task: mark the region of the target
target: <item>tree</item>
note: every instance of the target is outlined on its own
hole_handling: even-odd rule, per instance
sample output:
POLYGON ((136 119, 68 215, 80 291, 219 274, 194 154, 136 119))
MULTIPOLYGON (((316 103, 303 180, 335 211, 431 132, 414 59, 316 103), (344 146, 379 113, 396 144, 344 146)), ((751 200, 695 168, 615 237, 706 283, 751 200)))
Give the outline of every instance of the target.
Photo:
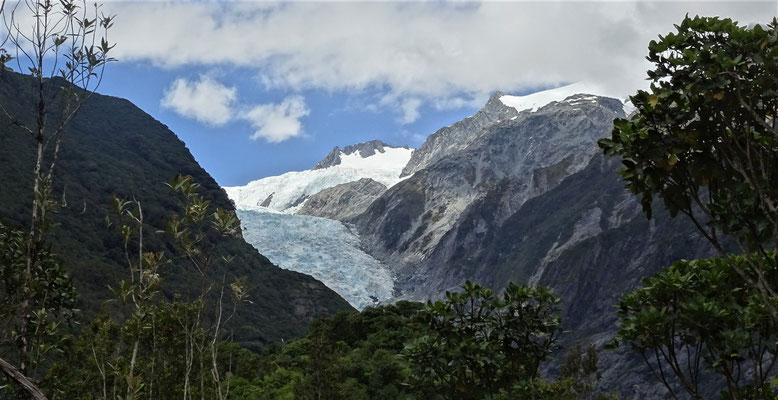
MULTIPOLYGON (((34 301, 42 295, 38 291, 45 286, 44 279, 51 269, 45 235, 50 227, 49 214, 55 210, 57 202, 53 200, 53 181, 62 137, 68 124, 91 94, 100 84, 106 64, 113 60, 107 56, 113 46, 108 43, 107 34, 112 25, 113 17, 99 13, 99 6, 87 7, 86 2, 39 0, 16 2, 10 12, 4 8, 5 1, 0 8, 7 34, 3 44, 10 44, 12 51, 0 50, 0 68, 5 69, 13 59, 20 71, 28 71, 32 86, 21 96, 32 96, 35 100, 34 118, 30 120, 15 114, 11 104, 0 104, 0 109, 6 120, 16 130, 10 134, 25 134, 35 143, 34 166, 32 173, 32 202, 21 276, 20 301, 13 305, 12 319, 6 326, 17 353, 10 361, 0 357, 0 368, 8 379, 16 383, 34 398, 45 398, 29 375, 34 357, 39 351, 32 348, 31 340, 43 330, 50 336, 58 324, 58 313, 41 313, 34 301), (25 11, 33 18, 32 26, 23 25, 25 11)), ((71 292, 72 288, 63 287, 64 293, 71 292)))
POLYGON ((778 246, 778 128, 778 19, 766 26, 744 27, 729 19, 694 17, 686 16, 676 31, 649 43, 648 59, 655 65, 647 74, 652 83, 650 91, 640 91, 630 98, 637 110, 631 118, 615 120, 612 137, 598 142, 606 154, 621 156, 624 167, 620 172, 633 193, 640 195, 644 210, 650 219, 653 196, 659 196, 672 216, 684 213, 747 284, 760 293, 774 320, 778 322, 778 294, 771 282, 776 282, 775 259, 767 256, 766 249, 778 246), (724 236, 733 237, 745 259, 745 263, 734 262, 728 254, 724 236))
POLYGON ((776 359, 775 336, 778 321, 778 261, 770 249, 778 246, 778 42, 778 19, 764 26, 743 27, 730 19, 687 17, 670 33, 649 44, 648 60, 655 65, 647 74, 652 83, 649 91, 640 91, 630 98, 637 111, 627 119, 615 119, 611 138, 598 141, 605 154, 620 156, 624 167, 620 172, 632 192, 640 196, 643 209, 650 219, 653 200, 658 196, 672 216, 684 214, 719 253, 719 259, 680 262, 644 282, 643 287, 624 296, 620 303, 621 326, 615 342, 626 342, 639 352, 675 398, 676 383, 695 399, 704 398, 700 384, 706 364, 725 379, 724 398, 774 398, 775 392, 767 383, 776 359), (727 253, 733 245, 739 247, 741 256, 727 253))
POLYGON ((4 359, 0 359, 0 367, 7 376, 20 385, 21 389, 38 397, 43 396, 32 377, 37 375, 39 365, 51 353, 56 351, 59 345, 60 337, 58 327, 61 322, 71 320, 74 315, 77 301, 75 290, 67 273, 50 249, 46 248, 40 252, 32 273, 32 288, 26 294, 22 289, 27 282, 25 271, 26 251, 26 235, 22 230, 7 225, 0 221, 0 306, 0 342, 3 346, 3 350, 19 349, 20 336, 17 330, 20 322, 18 314, 20 304, 26 302, 31 310, 27 323, 35 327, 36 334, 23 337, 27 340, 25 353, 19 354, 15 358, 26 360, 26 369, 22 370, 4 359))
POLYGON ((207 273, 208 266, 230 262, 218 249, 222 239, 239 235, 238 221, 234 212, 213 207, 197 193, 200 186, 192 181, 192 177, 177 175, 168 184, 173 195, 182 197, 179 210, 168 218, 166 231, 150 229, 140 200, 125 201, 113 196, 114 214, 105 218, 106 227, 115 227, 122 239, 128 276, 112 288, 115 298, 104 303, 104 312, 83 329, 79 338, 69 343, 65 356, 53 364, 49 372, 47 389, 63 398, 137 399, 141 398, 228 399, 230 388, 225 371, 232 368, 231 356, 235 349, 224 345, 225 329, 241 303, 247 302, 245 279, 237 278, 227 285, 225 274, 215 283, 207 273), (188 292, 174 294, 170 300, 163 292, 164 275, 176 255, 192 263, 201 281, 200 291, 192 287, 188 292), (152 252, 147 249, 153 246, 154 233, 170 235, 179 252, 172 255, 165 251, 152 252), (228 355, 219 355, 225 347, 228 355), (83 383, 85 377, 91 384, 83 383))
MULTIPOLYGON (((666 387, 673 398, 679 398, 676 392, 679 386, 695 399, 704 399, 706 389, 710 390, 713 380, 704 378, 712 370, 721 378, 717 386, 727 388, 722 397, 729 399, 775 399, 778 395, 778 389, 770 384, 778 359, 778 327, 757 290, 746 283, 730 265, 730 261, 745 266, 748 258, 758 257, 732 256, 728 261, 718 258, 703 260, 679 261, 655 276, 646 278, 640 288, 624 296, 619 303, 620 327, 614 341, 627 343, 635 350, 666 387)), ((768 252, 766 263, 775 263, 775 252, 768 252)), ((778 283, 773 283, 773 289, 778 289, 778 283)))
POLYGON ((561 332, 558 304, 560 300, 547 288, 522 286, 510 283, 502 296, 495 296, 491 290, 468 281, 462 287, 462 293, 447 292, 444 299, 427 305, 428 333, 408 346, 407 353, 413 369, 414 386, 427 398, 462 399, 494 398, 502 392, 509 391, 519 393, 515 386, 536 388, 540 384, 539 371, 541 363, 549 359, 557 347, 558 337, 561 332))
POLYGON ((570 385, 568 391, 577 399, 595 398, 599 399, 608 397, 600 393, 594 393, 597 389, 597 383, 601 377, 598 366, 599 356, 596 346, 592 343, 589 343, 584 350, 580 342, 577 342, 573 347, 569 349, 560 368, 560 374, 563 379, 569 379, 570 385))

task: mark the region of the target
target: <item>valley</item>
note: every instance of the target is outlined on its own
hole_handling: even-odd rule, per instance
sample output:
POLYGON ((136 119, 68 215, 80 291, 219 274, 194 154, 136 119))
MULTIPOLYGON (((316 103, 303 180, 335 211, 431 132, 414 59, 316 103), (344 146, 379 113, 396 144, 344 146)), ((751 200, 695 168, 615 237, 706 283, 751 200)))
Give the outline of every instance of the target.
MULTIPOLYGON (((632 105, 591 93, 576 93, 585 85, 574 85, 522 97, 495 93, 481 110, 474 115, 431 134, 422 146, 391 160, 389 156, 398 149, 372 142, 352 146, 350 155, 336 149, 313 169, 254 181, 245 186, 225 189, 237 206, 247 241, 283 268, 314 275, 360 310, 368 305, 391 303, 401 299, 425 301, 440 298, 448 291, 456 291, 468 279, 501 292, 510 282, 549 285, 563 300, 563 322, 571 332, 564 339, 568 345, 580 340, 603 346, 613 330, 617 318, 612 308, 622 294, 639 284, 642 278, 681 258, 697 258, 714 254, 687 222, 671 219, 661 211, 652 222, 646 220, 636 199, 625 190, 616 172, 619 163, 602 158, 595 142, 611 133, 613 118, 626 116, 632 105), (339 158, 344 163, 329 165, 327 161, 339 158)), ((640 397, 654 395, 656 387, 642 383, 643 370, 630 358, 618 353, 606 353, 603 375, 604 386, 640 397), (628 374, 623 372, 623 362, 630 365, 628 374)))
POLYGON ((5 28, 0 57, 0 399, 435 400, 778 399, 778 99, 778 23, 770 2, 615 3, 499 2, 106 2, 41 0, 0 5, 5 28))

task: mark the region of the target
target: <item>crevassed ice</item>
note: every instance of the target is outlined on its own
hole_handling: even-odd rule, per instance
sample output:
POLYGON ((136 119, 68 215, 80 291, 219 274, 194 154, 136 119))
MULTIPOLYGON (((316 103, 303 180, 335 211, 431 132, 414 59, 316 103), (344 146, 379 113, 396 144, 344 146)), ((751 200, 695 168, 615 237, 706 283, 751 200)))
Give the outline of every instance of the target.
POLYGON ((324 218, 273 212, 265 212, 239 209, 237 213, 242 225, 244 238, 272 262, 283 268, 311 275, 339 294, 353 306, 361 311, 366 307, 391 298, 394 285, 393 274, 381 263, 359 249, 359 238, 340 222, 324 218))

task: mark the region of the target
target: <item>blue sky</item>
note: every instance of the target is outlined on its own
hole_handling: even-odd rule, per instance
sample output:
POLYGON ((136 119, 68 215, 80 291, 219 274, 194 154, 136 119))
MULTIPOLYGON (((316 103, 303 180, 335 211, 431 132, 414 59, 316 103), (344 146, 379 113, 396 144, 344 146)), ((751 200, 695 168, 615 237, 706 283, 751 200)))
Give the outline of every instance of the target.
POLYGON ((601 88, 603 93, 625 96, 644 86, 647 42, 668 31, 687 14, 731 16, 743 23, 764 22, 778 13, 778 1, 753 2, 510 2, 488 3, 456 2, 224 2, 107 2, 102 11, 118 15, 108 40, 117 44, 113 55, 121 61, 109 65, 100 92, 128 99, 175 131, 202 165, 223 186, 242 185, 253 179, 311 167, 335 146, 343 146, 376 138, 392 144, 417 147, 430 133, 476 112, 494 90, 523 94, 569 82, 584 82, 601 88))
MULTIPOLYGON (((252 180, 295 170, 309 169, 335 146, 341 147, 378 138, 391 145, 418 147, 430 133, 476 112, 478 107, 461 107, 450 110, 437 110, 433 107, 420 106, 420 117, 412 123, 405 124, 398 120, 397 112, 389 107, 366 108, 377 91, 366 90, 359 93, 306 90, 301 92, 310 114, 301 117, 302 129, 301 135, 274 144, 262 138, 252 139, 253 127, 249 122, 241 120, 231 121, 217 127, 180 114, 162 104, 161 100, 172 82, 183 77, 196 81, 200 79, 201 74, 213 74, 213 70, 207 68, 201 71, 192 66, 170 69, 155 67, 147 63, 133 62, 118 62, 109 65, 99 92, 106 94, 126 98, 167 126, 182 139, 200 164, 223 186, 242 185, 252 180)), ((252 71, 238 68, 224 68, 219 82, 237 88, 237 97, 252 103, 278 103, 287 96, 283 91, 266 89, 251 80, 252 71)))

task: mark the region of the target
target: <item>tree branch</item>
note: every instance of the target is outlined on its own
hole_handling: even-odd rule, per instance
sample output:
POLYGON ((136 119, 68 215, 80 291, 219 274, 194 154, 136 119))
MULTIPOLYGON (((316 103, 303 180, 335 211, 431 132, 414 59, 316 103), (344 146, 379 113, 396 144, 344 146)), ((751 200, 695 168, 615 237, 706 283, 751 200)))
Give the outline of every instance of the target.
POLYGON ((26 376, 17 368, 0 357, 0 369, 7 377, 15 382, 20 386, 35 400, 46 400, 46 397, 32 380, 26 376))

